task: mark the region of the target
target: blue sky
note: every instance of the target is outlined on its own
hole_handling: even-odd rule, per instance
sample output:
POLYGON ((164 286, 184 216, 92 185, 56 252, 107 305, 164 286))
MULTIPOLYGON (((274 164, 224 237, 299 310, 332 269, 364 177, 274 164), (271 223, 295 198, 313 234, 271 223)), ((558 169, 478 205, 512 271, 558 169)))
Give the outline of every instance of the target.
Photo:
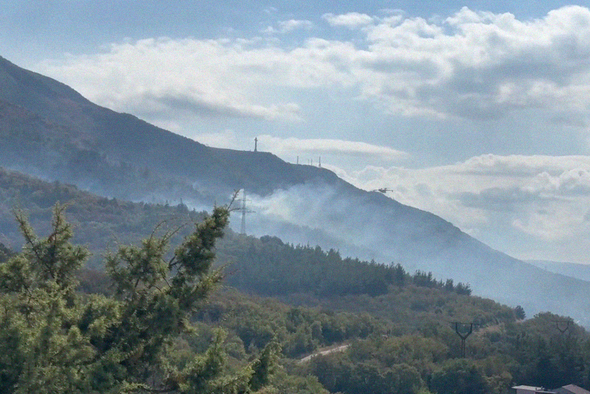
POLYGON ((382 1, 378 2, 306 1, 159 1, 5 0, 0 3, 0 55, 17 64, 65 82, 95 102, 121 112, 127 112, 211 146, 252 150, 254 137, 259 137, 259 147, 292 162, 321 162, 348 181, 367 190, 385 187, 393 190, 388 195, 400 202, 436 213, 491 246, 519 258, 544 259, 590 263, 586 253, 590 248, 590 4, 558 1, 382 1))

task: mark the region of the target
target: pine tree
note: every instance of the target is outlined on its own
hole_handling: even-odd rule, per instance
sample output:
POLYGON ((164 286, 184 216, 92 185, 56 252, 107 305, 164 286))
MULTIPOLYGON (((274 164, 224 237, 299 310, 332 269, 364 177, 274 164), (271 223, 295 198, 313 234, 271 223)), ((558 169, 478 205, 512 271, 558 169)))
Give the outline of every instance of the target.
POLYGON ((259 358, 234 375, 226 375, 223 345, 224 334, 220 332, 208 351, 185 365, 176 365, 171 356, 174 340, 191 332, 190 318, 222 278, 222 271, 212 269, 216 241, 221 237, 228 222, 228 208, 216 207, 172 253, 168 251, 172 231, 158 237, 155 232, 139 246, 124 246, 106 258, 106 267, 114 288, 114 296, 84 295, 77 292, 76 272, 83 266, 89 254, 86 249, 71 244, 72 226, 65 220, 64 207, 58 205, 54 209, 52 231, 47 238, 38 238, 22 211, 15 215, 25 242, 22 252, 0 265, 0 393, 119 393, 123 392, 232 393, 250 393, 266 384, 277 350, 272 342, 259 358))

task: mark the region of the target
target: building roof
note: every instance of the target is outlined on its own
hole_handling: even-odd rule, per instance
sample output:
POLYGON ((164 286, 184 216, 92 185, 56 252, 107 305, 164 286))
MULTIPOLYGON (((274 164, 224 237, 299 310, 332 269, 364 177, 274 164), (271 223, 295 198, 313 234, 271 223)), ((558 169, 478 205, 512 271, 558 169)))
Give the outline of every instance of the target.
MULTIPOLYGON (((542 387, 531 386, 523 385, 518 385, 520 386, 516 386, 512 387, 512 389, 519 390, 524 390, 532 392, 530 393, 541 394, 545 393, 550 394, 555 394, 555 391, 551 391, 546 389, 542 387)), ((570 394, 566 392, 562 394, 570 394)))
POLYGON ((567 385, 555 390, 555 393, 560 394, 590 394, 590 391, 584 389, 578 386, 572 384, 568 385, 567 385))
POLYGON ((554 390, 549 390, 542 387, 538 387, 525 385, 513 386, 512 389, 517 390, 529 391, 529 392, 537 394, 590 394, 590 391, 584 389, 575 385, 571 384, 559 388, 554 390))

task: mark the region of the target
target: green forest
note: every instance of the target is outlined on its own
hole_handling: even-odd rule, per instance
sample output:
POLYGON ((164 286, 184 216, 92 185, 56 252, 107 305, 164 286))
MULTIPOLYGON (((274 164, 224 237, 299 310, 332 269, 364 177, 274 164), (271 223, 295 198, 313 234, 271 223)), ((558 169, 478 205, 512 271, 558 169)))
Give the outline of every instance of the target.
POLYGON ((349 393, 509 393, 512 385, 524 384, 554 388, 569 384, 590 388, 590 336, 570 318, 545 312, 530 316, 519 306, 510 307, 473 295, 468 284, 454 282, 451 278, 436 278, 429 272, 408 272, 400 264, 384 264, 340 256, 340 252, 307 245, 290 245, 271 235, 259 238, 233 233, 227 226, 230 214, 227 206, 214 207, 210 213, 194 211, 184 205, 132 203, 94 196, 69 185, 45 182, 1 170, 0 175, 0 220, 3 229, 0 254, 0 393, 135 393, 349 393), (458 333, 464 336, 472 329, 463 351, 458 333))

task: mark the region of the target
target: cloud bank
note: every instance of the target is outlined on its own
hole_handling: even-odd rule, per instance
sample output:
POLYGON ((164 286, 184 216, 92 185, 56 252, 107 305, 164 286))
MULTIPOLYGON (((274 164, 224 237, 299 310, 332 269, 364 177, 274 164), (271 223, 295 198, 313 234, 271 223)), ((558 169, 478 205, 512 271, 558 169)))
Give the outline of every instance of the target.
POLYGON ((338 15, 324 14, 319 22, 337 31, 344 27, 354 32, 354 38, 329 40, 307 35, 313 32, 311 21, 291 20, 278 22, 276 32, 298 34, 296 44, 284 45, 277 39, 254 38, 184 39, 159 38, 113 43, 100 54, 80 56, 40 64, 37 69, 76 87, 91 99, 118 110, 161 113, 172 110, 188 111, 196 116, 251 117, 268 120, 301 121, 301 103, 287 98, 277 90, 308 91, 319 88, 354 87, 356 98, 369 101, 386 113, 407 116, 423 116, 439 118, 494 119, 522 109, 543 109, 566 121, 573 114, 581 115, 585 122, 590 99, 590 9, 578 6, 569 6, 549 12, 544 18, 522 21, 509 14, 477 12, 464 8, 450 17, 433 21, 398 14, 380 17, 357 13, 338 15))
POLYGON ((326 154, 341 155, 350 157, 366 157, 375 158, 386 161, 400 161, 408 158, 409 154, 386 147, 374 145, 363 142, 332 139, 309 139, 291 138, 283 139, 267 135, 263 135, 259 137, 261 147, 279 155, 299 153, 310 155, 319 155, 326 154))

